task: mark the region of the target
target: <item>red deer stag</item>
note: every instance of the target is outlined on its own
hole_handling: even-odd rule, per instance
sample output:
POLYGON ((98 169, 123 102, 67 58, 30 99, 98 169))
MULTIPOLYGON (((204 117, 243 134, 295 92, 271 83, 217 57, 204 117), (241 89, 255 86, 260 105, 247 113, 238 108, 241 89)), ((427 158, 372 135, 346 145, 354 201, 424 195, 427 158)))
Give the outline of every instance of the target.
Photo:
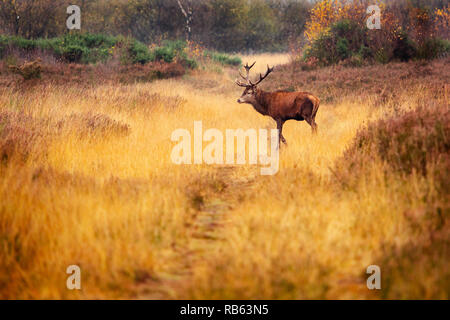
POLYGON ((250 69, 257 63, 255 61, 250 67, 247 63, 244 67, 246 71, 245 78, 239 70, 240 76, 247 82, 243 83, 236 79, 236 85, 246 88, 241 97, 237 100, 239 103, 244 103, 251 104, 257 112, 271 117, 276 121, 279 132, 279 140, 286 144, 286 141, 282 134, 282 128, 285 121, 292 119, 299 121, 305 120, 311 127, 314 134, 317 130, 317 125, 314 120, 319 107, 320 99, 307 92, 292 92, 281 90, 273 92, 266 92, 256 87, 275 69, 268 66, 265 75, 260 74, 257 82, 253 83, 249 78, 250 69))

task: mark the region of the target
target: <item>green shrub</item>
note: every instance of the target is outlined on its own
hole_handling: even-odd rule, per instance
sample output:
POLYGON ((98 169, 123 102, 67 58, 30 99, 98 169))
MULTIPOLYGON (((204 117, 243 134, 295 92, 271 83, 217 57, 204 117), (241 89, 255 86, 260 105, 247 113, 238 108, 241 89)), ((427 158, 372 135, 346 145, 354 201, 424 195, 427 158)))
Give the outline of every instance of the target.
POLYGON ((318 59, 320 65, 327 65, 337 63, 339 60, 337 56, 335 43, 329 29, 320 34, 318 38, 308 47, 304 48, 304 52, 303 59, 307 61, 312 58, 318 59))
POLYGON ((154 56, 156 61, 163 61, 169 63, 174 61, 177 56, 179 60, 185 60, 188 58, 185 52, 186 42, 179 40, 173 41, 167 40, 162 43, 162 46, 154 49, 154 56))
POLYGON ((181 40, 174 40, 176 41, 170 40, 166 40, 162 42, 163 46, 168 48, 176 54, 178 54, 184 51, 187 45, 185 41, 181 40))
POLYGON ((10 40, 10 45, 12 45, 20 49, 27 50, 31 50, 36 48, 36 44, 34 40, 31 40, 20 37, 11 37, 10 40))
POLYGON ((3 59, 4 55, 5 55, 7 46, 8 44, 7 37, 0 35, 0 59, 3 59))
POLYGON ((193 59, 189 58, 185 50, 187 46, 185 41, 179 40, 173 41, 167 40, 162 43, 162 46, 156 47, 153 51, 153 61, 163 61, 167 63, 177 62, 187 68, 194 69, 198 66, 197 62, 193 59))
POLYGON ((154 49, 154 54, 155 60, 159 61, 163 61, 169 63, 173 62, 174 59, 176 54, 175 53, 171 48, 167 47, 159 47, 154 49))
POLYGON ((227 54, 211 51, 206 50, 204 53, 204 56, 214 61, 223 64, 221 65, 239 66, 243 63, 240 57, 236 56, 231 56, 227 54))
POLYGON ((333 24, 327 29, 322 32, 315 41, 312 42, 304 51, 303 59, 306 61, 316 57, 321 65, 327 65, 334 64, 352 57, 357 54, 364 57, 372 56, 370 50, 365 44, 367 41, 367 35, 365 29, 350 20, 342 20, 333 24))
POLYGON ((186 57, 182 62, 181 60, 182 65, 183 65, 188 68, 192 69, 196 69, 198 66, 198 64, 196 60, 186 57))
POLYGON ((154 57, 146 45, 134 39, 132 39, 130 44, 128 48, 128 52, 130 56, 132 64, 133 63, 137 63, 144 64, 154 60, 154 57))
POLYGON ((428 60, 440 57, 447 55, 450 51, 450 41, 442 39, 436 38, 430 38, 425 40, 423 44, 418 48, 416 57, 420 59, 424 59, 428 60))
POLYGON ((104 48, 93 48, 88 51, 88 53, 83 55, 83 57, 82 62, 87 64, 93 62, 97 62, 101 61, 102 62, 106 62, 110 57, 111 56, 110 49, 104 48))
POLYGON ((374 53, 374 58, 376 62, 383 64, 385 64, 389 62, 389 56, 387 50, 383 48, 381 48, 374 53))
POLYGON ((99 61, 106 61, 111 55, 111 48, 118 43, 118 38, 104 35, 86 34, 68 34, 64 36, 50 39, 42 38, 34 40, 30 40, 19 37, 11 37, 1 36, 0 41, 0 57, 2 57, 8 47, 18 49, 25 52, 29 52, 37 49, 48 52, 68 62, 72 62, 95 63, 99 61))
POLYGON ((107 61, 111 56, 111 48, 115 46, 118 42, 118 38, 99 34, 69 34, 61 38, 46 39, 39 44, 40 48, 53 51, 56 55, 61 57, 66 61, 71 62, 96 63, 100 61, 107 61))
POLYGON ((367 59, 373 57, 373 53, 371 49, 363 44, 362 46, 361 44, 359 51, 358 50, 358 55, 363 59, 367 59))
POLYGON ((117 41, 118 41, 116 37, 107 36, 102 34, 86 34, 79 38, 82 43, 89 48, 110 48, 116 45, 117 41))
POLYGON ((350 53, 351 55, 349 48, 349 41, 345 38, 339 38, 336 44, 336 48, 338 56, 340 60, 343 60, 349 57, 350 53))
POLYGON ((106 62, 111 58, 116 47, 120 49, 120 61, 124 64, 144 64, 155 61, 162 61, 168 63, 176 62, 185 67, 193 69, 197 67, 197 62, 186 54, 186 42, 181 40, 173 41, 164 41, 161 46, 151 50, 143 43, 133 38, 126 38, 122 36, 115 37, 98 34, 72 34, 71 33, 62 37, 47 39, 28 40, 20 37, 14 37, 0 36, 0 57, 3 58, 8 47, 12 47, 27 52, 37 49, 50 53, 66 62, 71 62, 90 64, 88 63, 106 62))
POLYGON ((62 48, 62 58, 67 62, 80 62, 84 55, 87 55, 89 49, 82 47, 78 45, 69 45, 62 48))

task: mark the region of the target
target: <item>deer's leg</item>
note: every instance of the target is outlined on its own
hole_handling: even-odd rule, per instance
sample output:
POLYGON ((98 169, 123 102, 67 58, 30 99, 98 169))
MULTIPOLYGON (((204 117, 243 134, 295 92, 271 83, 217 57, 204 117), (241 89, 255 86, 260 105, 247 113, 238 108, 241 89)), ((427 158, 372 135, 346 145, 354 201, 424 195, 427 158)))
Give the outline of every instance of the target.
POLYGON ((313 123, 312 129, 314 134, 317 134, 317 127, 318 127, 314 119, 313 120, 312 124, 313 123))
POLYGON ((306 122, 310 125, 312 129, 312 133, 314 134, 317 133, 317 123, 316 125, 315 121, 313 117, 305 117, 306 122))
POLYGON ((276 120, 277 124, 277 128, 279 132, 279 143, 280 141, 287 145, 287 143, 283 135, 282 134, 282 130, 284 123, 284 121, 280 120, 276 120))

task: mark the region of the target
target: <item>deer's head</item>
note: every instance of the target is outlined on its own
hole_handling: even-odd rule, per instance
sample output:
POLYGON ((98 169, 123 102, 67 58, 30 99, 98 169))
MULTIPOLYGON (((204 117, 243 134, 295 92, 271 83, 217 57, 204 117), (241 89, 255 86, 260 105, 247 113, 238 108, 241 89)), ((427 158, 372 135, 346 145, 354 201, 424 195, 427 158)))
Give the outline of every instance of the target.
POLYGON ((257 85, 263 81, 274 69, 273 66, 271 69, 268 65, 265 75, 260 74, 257 82, 253 83, 249 78, 250 69, 255 65, 256 61, 251 65, 249 67, 248 62, 244 67, 246 71, 246 77, 239 71, 240 76, 245 80, 245 84, 237 79, 236 80, 236 84, 241 87, 245 88, 243 93, 239 99, 238 98, 238 103, 244 103, 253 104, 253 105, 257 102, 256 97, 258 90, 257 85))

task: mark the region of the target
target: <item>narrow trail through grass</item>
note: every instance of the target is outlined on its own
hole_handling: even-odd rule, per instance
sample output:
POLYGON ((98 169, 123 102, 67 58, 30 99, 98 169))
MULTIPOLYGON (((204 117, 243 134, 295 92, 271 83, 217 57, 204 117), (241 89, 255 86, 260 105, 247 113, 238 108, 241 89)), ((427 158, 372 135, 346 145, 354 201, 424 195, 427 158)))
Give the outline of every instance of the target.
MULTIPOLYGON (((222 166, 214 170, 212 176, 206 183, 213 182, 208 186, 212 191, 206 198, 199 195, 193 195, 192 199, 193 205, 196 209, 190 221, 185 224, 188 229, 189 236, 187 237, 187 241, 176 249, 179 265, 175 268, 176 272, 160 279, 156 282, 150 279, 151 281, 140 283, 137 288, 137 293, 136 297, 140 299, 169 299, 176 298, 180 293, 176 291, 184 287, 193 273, 193 269, 201 262, 209 259, 208 255, 213 250, 217 243, 226 240, 223 231, 227 226, 230 212, 238 206, 240 197, 245 191, 252 187, 254 180, 258 177, 249 175, 239 176, 239 168, 232 166, 222 166)), ((198 181, 203 187, 205 186, 202 182, 198 181)))

